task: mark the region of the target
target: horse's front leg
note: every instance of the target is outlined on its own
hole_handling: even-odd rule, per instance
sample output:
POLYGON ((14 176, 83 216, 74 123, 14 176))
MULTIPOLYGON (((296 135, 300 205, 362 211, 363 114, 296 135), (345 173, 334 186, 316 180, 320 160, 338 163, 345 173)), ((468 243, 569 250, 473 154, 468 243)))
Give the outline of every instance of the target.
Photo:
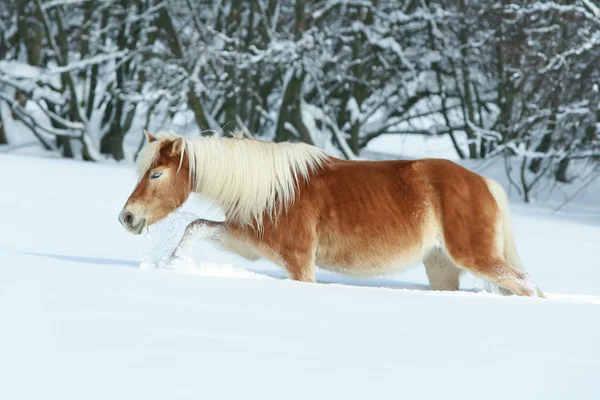
POLYGON ((197 240, 202 239, 211 241, 223 247, 227 233, 226 225, 222 222, 219 222, 201 219, 197 219, 189 224, 186 228, 182 238, 172 254, 172 258, 182 258, 192 250, 194 245, 197 240))
POLYGON ((184 258, 186 254, 190 254, 196 241, 201 240, 208 240, 225 250, 233 253, 252 261, 259 259, 261 255, 253 245, 247 240, 243 238, 239 238, 230 231, 225 223, 201 219, 197 219, 188 225, 180 242, 173 252, 171 257, 178 259, 184 258))

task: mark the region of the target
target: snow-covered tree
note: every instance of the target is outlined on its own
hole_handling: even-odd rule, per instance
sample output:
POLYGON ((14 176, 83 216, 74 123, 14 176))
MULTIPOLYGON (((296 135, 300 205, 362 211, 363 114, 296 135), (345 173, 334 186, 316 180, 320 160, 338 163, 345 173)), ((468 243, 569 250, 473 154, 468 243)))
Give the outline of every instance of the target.
POLYGON ((520 166, 514 179, 526 200, 540 177, 551 173, 561 183, 580 177, 580 168, 569 168, 573 164, 599 164, 600 9, 593 0, 556 1, 460 0, 251 0, 4 0, 0 15, 0 100, 11 107, 10 115, 0 113, 0 143, 4 141, 2 120, 17 119, 31 130, 45 148, 60 151, 64 156, 95 160, 111 157, 120 160, 131 155, 124 143, 142 139, 141 127, 185 126, 189 135, 240 128, 248 135, 271 140, 301 140, 320 146, 347 158, 358 157, 369 141, 383 134, 449 136, 460 158, 480 159, 503 155, 520 166))

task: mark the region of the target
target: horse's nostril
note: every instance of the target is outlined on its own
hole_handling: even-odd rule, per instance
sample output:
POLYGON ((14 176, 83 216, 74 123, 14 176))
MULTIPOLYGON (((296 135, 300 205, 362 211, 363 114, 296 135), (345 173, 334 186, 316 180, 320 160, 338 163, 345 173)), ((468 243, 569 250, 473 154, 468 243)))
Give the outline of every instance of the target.
POLYGON ((128 212, 124 214, 123 219, 126 224, 130 226, 132 223, 133 219, 133 215, 130 213, 128 212))

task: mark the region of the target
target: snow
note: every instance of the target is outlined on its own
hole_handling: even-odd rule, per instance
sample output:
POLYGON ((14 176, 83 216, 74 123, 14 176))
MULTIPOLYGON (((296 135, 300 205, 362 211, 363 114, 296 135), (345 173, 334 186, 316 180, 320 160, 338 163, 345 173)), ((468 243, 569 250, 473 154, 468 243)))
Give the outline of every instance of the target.
POLYGON ((43 10, 47 10, 53 8, 53 7, 71 5, 77 5, 85 2, 85 0, 52 0, 54 1, 49 1, 43 4, 42 7, 43 10))
MULTIPOLYGON (((37 82, 46 82, 57 86, 61 82, 54 76, 44 75, 39 67, 35 67, 25 63, 13 61, 0 61, 0 82, 7 87, 18 89, 30 94, 30 97, 35 100, 40 99, 46 99, 56 104, 64 104, 64 98, 57 92, 47 87, 37 84, 37 82)), ((13 99, 4 99, 11 105, 13 99)), ((3 90, 7 93, 7 88, 3 90)))
POLYGON ((373 279, 350 278, 319 271, 319 285, 289 281, 283 271, 267 261, 249 262, 200 241, 193 253, 193 261, 173 265, 160 262, 178 240, 186 223, 196 216, 220 220, 220 211, 203 201, 189 202, 180 212, 152 229, 149 237, 129 235, 119 224, 116 217, 137 180, 131 164, 88 163, 52 158, 0 153, 3 189, 0 204, 0 399, 304 399, 308 398, 531 399, 598 399, 600 366, 600 275, 596 248, 600 234, 599 193, 576 200, 574 206, 556 216, 542 206, 512 204, 516 239, 525 265, 550 300, 500 296, 480 291, 482 282, 466 276, 461 292, 431 292, 421 266, 400 275, 373 279), (577 212, 584 203, 586 212, 577 212))
POLYGON ((600 8, 592 3, 590 0, 582 0, 582 3, 592 12, 595 17, 600 18, 600 8))
POLYGON ((385 134, 371 140, 363 151, 367 153, 373 152, 383 154, 389 158, 414 158, 433 157, 449 159, 457 162, 459 158, 450 138, 448 135, 440 136, 385 134))
POLYGON ((87 67, 92 65, 101 64, 107 61, 111 61, 118 58, 124 57, 128 55, 128 51, 123 50, 105 54, 99 54, 89 58, 70 63, 69 65, 63 66, 57 66, 52 68, 48 68, 47 74, 61 74, 65 72, 69 72, 78 70, 83 69, 87 67))
POLYGON ((349 119, 350 124, 356 124, 361 122, 364 117, 361 112, 360 107, 354 97, 350 97, 348 101, 346 106, 346 110, 350 115, 348 119, 349 119))

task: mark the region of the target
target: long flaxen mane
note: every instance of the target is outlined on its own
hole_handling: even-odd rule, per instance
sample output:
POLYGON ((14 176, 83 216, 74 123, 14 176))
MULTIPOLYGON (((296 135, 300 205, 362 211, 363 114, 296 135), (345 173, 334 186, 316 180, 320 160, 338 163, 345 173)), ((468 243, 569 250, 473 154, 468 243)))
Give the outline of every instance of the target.
MULTIPOLYGON (((221 206, 227 217, 243 225, 256 224, 258 230, 262 228, 264 215, 275 216, 289 207, 294 199, 300 178, 308 180, 311 171, 321 167, 328 157, 322 149, 302 143, 278 143, 234 137, 201 137, 188 139, 182 138, 181 165, 185 156, 189 159, 190 182, 192 191, 216 201, 221 206)), ((171 132, 161 132, 155 135, 157 140, 146 144, 139 153, 137 161, 138 172, 142 175, 151 168, 158 155, 161 141, 177 139, 181 137, 171 132)))

